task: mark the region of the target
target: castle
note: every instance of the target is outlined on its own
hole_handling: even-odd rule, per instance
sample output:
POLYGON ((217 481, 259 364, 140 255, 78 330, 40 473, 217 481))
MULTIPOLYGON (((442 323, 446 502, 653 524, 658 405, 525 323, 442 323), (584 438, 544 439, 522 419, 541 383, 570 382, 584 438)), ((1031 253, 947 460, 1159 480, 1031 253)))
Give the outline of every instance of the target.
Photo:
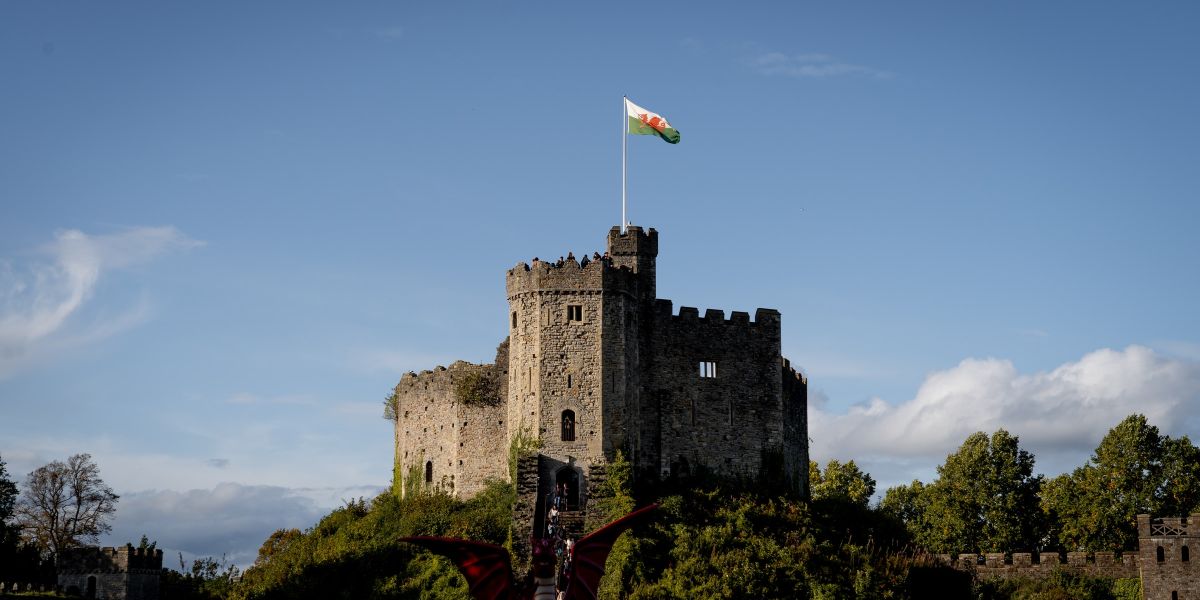
POLYGON ((112 600, 158 600, 160 577, 162 567, 162 550, 137 548, 128 543, 125 547, 82 547, 63 550, 57 558, 57 588, 69 595, 78 595, 87 598, 106 598, 112 600))
POLYGON ((697 308, 681 307, 675 315, 671 301, 656 298, 657 230, 630 226, 623 232, 614 226, 608 234, 606 258, 520 263, 506 273, 509 333, 490 366, 459 362, 419 374, 406 373, 394 388, 395 438, 395 490, 437 488, 467 498, 481 490, 488 479, 510 480, 509 448, 531 443, 540 453, 525 493, 536 499, 565 484, 572 510, 587 510, 590 489, 603 478, 605 466, 621 450, 634 467, 636 477, 666 478, 703 471, 739 478, 766 478, 806 496, 808 479, 807 380, 781 356, 781 316, 777 310, 761 308, 753 314, 708 309, 701 317, 697 308))

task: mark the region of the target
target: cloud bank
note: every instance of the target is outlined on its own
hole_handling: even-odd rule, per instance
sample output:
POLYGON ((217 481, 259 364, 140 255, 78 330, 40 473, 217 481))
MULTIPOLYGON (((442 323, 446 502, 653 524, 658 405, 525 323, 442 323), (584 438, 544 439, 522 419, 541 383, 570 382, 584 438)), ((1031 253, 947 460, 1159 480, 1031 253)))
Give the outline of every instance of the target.
POLYGON ((252 563, 262 542, 275 530, 285 528, 305 529, 312 526, 328 511, 311 498, 286 487, 221 483, 210 489, 193 489, 184 491, 154 490, 123 494, 118 502, 113 531, 105 536, 104 543, 113 545, 136 544, 143 534, 158 543, 158 547, 164 550, 164 566, 178 569, 178 553, 182 553, 189 567, 192 558, 205 556, 224 557, 231 563, 243 566, 252 563))
POLYGON ((841 415, 823 411, 819 406, 810 409, 810 431, 813 459, 848 458, 873 466, 881 482, 906 480, 905 468, 920 465, 929 473, 972 432, 1003 428, 1019 436, 1023 446, 1038 456, 1039 470, 1051 474, 1081 464, 1111 427, 1130 414, 1144 413, 1152 423, 1173 436, 1195 431, 1200 420, 1200 362, 1164 356, 1145 346, 1132 345, 1122 350, 1100 349, 1050 371, 1027 374, 1019 373, 1011 361, 992 358, 963 360, 957 366, 928 375, 913 399, 894 405, 878 397, 841 415))
POLYGON ((0 377, 10 375, 35 359, 55 351, 88 343, 107 337, 143 321, 148 310, 144 302, 103 323, 68 332, 68 322, 91 298, 98 283, 106 272, 143 263, 169 251, 201 245, 171 226, 134 228, 108 235, 89 235, 77 230, 64 230, 56 233, 53 241, 34 252, 35 259, 22 264, 8 260, 0 261, 0 377))

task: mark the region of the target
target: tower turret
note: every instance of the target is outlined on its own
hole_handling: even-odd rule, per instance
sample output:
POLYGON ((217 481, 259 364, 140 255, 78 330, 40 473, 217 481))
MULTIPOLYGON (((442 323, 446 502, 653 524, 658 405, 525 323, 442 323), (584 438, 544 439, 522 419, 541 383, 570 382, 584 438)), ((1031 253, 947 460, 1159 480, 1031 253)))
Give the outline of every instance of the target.
POLYGON ((658 233, 653 227, 644 232, 640 226, 629 226, 626 232, 622 234, 619 227, 613 227, 608 234, 607 246, 613 265, 617 267, 629 267, 634 273, 638 274, 641 300, 648 305, 656 298, 656 259, 658 252, 658 233))

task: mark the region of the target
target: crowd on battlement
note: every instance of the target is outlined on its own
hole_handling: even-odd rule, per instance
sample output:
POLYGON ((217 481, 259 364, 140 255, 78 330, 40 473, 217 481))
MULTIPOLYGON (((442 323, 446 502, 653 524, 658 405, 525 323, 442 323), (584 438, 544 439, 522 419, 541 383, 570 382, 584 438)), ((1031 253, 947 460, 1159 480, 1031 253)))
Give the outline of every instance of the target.
POLYGON ((519 266, 523 266, 526 272, 541 265, 545 265, 551 268, 561 268, 567 266, 573 266, 580 269, 585 268, 594 263, 608 267, 612 267, 612 259, 607 251, 602 254, 598 252, 593 252, 590 257, 586 252, 578 260, 571 251, 565 257, 561 255, 557 260, 551 261, 543 261, 538 256, 533 257, 530 263, 521 262, 519 266))

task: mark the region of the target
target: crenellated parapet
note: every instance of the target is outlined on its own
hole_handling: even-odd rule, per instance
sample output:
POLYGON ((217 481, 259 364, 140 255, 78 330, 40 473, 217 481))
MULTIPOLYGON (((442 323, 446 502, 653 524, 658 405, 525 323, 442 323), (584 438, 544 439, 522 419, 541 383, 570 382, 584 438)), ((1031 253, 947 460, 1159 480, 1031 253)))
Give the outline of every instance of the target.
POLYGON ((978 579, 1043 578, 1058 570, 1062 570, 1099 577, 1126 578, 1138 577, 1138 559, 1136 553, 1091 552, 1041 553, 1016 552, 1011 554, 1001 553, 987 553, 942 554, 936 555, 938 562, 956 569, 973 573, 978 579))
POLYGON ((736 335, 736 330, 757 331, 765 329, 778 332, 781 325, 781 316, 778 310, 767 308, 757 308, 752 321, 746 311, 732 311, 727 319, 722 309, 706 309, 702 318, 698 308, 687 306, 680 306, 677 314, 673 314, 673 302, 668 299, 655 299, 654 304, 654 314, 657 322, 661 325, 679 327, 696 326, 710 329, 722 328, 736 335))
POLYGON ((58 554, 57 563, 59 571, 81 573, 121 573, 139 571, 159 571, 162 567, 162 550, 156 549, 134 548, 131 543, 121 547, 86 547, 65 549, 58 554))
POLYGON ((575 259, 568 259, 560 266, 554 263, 536 261, 530 264, 522 262, 506 272, 506 292, 510 300, 522 294, 538 292, 622 292, 632 294, 638 291, 638 278, 631 268, 615 265, 607 260, 590 261, 582 267, 575 259))

